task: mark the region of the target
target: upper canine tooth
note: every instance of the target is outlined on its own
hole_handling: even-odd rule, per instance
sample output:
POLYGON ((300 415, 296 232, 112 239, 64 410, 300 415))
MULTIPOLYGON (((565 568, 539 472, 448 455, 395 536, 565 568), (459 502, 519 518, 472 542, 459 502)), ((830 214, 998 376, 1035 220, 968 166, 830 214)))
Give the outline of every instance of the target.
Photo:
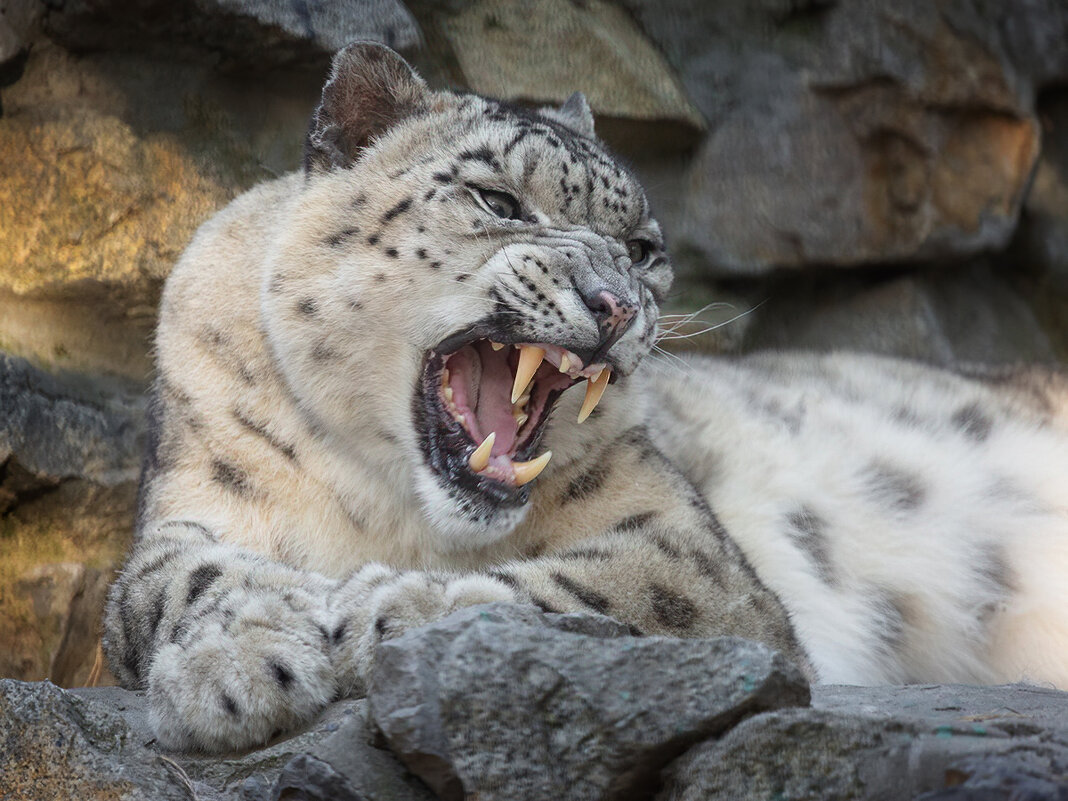
POLYGON ((488 465, 495 438, 495 432, 491 432, 477 448, 472 453, 469 459, 469 466, 476 472, 480 472, 488 465))
POLYGON ((579 413, 577 422, 581 424, 585 419, 587 419, 599 402, 606 388, 610 374, 610 368, 606 367, 595 377, 588 379, 585 398, 579 413))
POLYGON ((495 352, 500 350, 505 346, 501 343, 490 340, 491 347, 495 352))
POLYGON ((449 386, 445 386, 443 392, 444 395, 447 401, 452 402, 454 393, 453 389, 449 386))
POLYGON ((546 451, 545 453, 533 460, 525 462, 513 462, 512 465, 515 477, 516 486, 522 486, 534 480, 546 467, 552 456, 552 451, 546 451))
POLYGON ((520 353, 510 401, 514 404, 524 392, 541 363, 545 354, 545 350, 536 346, 524 345, 520 347, 520 353))
POLYGON ((570 369, 571 365, 570 360, 566 353, 561 356, 559 367, 559 371, 562 373, 567 373, 570 369))

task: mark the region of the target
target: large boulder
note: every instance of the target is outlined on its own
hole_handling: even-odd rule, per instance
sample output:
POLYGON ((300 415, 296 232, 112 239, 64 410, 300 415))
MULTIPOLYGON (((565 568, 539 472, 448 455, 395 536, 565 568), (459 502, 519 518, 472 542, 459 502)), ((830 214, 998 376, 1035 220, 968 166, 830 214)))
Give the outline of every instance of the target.
POLYGON ((511 100, 560 104, 576 91, 582 91, 598 118, 598 134, 631 150, 671 151, 694 144, 706 124, 687 95, 674 71, 625 9, 604 0, 576 3, 569 0, 542 0, 537 3, 489 0, 452 0, 446 3, 412 3, 429 33, 428 44, 434 61, 459 67, 450 76, 480 93, 511 100))
POLYGON ((290 63, 329 55, 355 39, 371 39, 402 50, 416 46, 421 36, 414 20, 400 0, 347 0, 343 2, 290 2, 286 0, 64 0, 51 4, 43 25, 48 34, 72 50, 125 49, 135 48, 160 53, 183 51, 182 55, 217 60, 243 67, 290 63))
POLYGON ((1014 12, 1015 4, 972 4, 948 0, 913 0, 892 4, 872 2, 717 2, 626 0, 641 24, 678 69, 686 89, 708 119, 710 132, 689 169, 679 242, 705 272, 751 274, 778 267, 843 266, 962 257, 1005 245, 1011 237, 1039 150, 1040 132, 1034 113, 1035 85, 1067 74, 1068 44, 1046 31, 1065 29, 1063 5, 1032 3, 1023 16, 1014 12), (1043 47, 1048 59, 1024 57, 1032 43, 1043 47))
POLYGON ((1068 694, 1026 686, 983 688, 967 686, 929 685, 879 688, 839 687, 814 688, 812 708, 776 711, 744 721, 725 736, 692 749, 665 773, 665 786, 656 801, 762 801, 769 798, 817 798, 825 801, 914 799, 918 801, 993 801, 997 800, 1062 801, 1068 797, 1068 694))
POLYGON ((444 800, 545 798, 630 799, 645 796, 656 786, 660 769, 699 740, 718 736, 744 718, 771 709, 808 704, 809 689, 799 670, 767 647, 738 639, 686 640, 621 636, 620 626, 576 616, 544 615, 531 608, 497 605, 467 609, 378 646, 369 696, 371 714, 393 751, 444 800))

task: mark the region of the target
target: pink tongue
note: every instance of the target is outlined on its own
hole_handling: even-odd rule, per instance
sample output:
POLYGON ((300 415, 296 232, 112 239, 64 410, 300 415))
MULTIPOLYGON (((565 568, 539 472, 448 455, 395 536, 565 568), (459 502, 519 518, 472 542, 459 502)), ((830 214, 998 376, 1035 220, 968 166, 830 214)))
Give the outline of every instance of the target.
POLYGON ((505 359, 490 350, 488 356, 483 352, 482 379, 479 391, 476 415, 480 428, 485 436, 491 431, 497 432, 492 452, 495 455, 508 453, 515 443, 517 427, 511 412, 511 393, 514 377, 505 359))
POLYGON ((484 341, 476 345, 465 347, 450 357, 447 364, 456 405, 465 416, 468 429, 476 441, 480 442, 492 431, 497 432, 492 453, 496 455, 509 453, 515 443, 517 427, 511 412, 511 393, 513 374, 508 363, 509 347, 496 352, 484 341))

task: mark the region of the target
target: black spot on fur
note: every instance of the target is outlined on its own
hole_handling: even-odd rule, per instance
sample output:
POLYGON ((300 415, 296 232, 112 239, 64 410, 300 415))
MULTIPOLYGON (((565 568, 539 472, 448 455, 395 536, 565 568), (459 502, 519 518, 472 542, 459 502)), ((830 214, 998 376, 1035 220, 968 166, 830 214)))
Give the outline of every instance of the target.
POLYGON ((724 587, 726 582, 723 569, 711 556, 704 552, 693 548, 688 554, 699 574, 724 587))
POLYGON ((977 442, 983 442, 989 437, 994 425, 993 420, 981 410, 978 404, 969 404, 957 410, 951 418, 953 424, 969 438, 977 442))
POLYGON ((338 247, 354 236, 359 234, 359 228, 351 227, 342 230, 331 235, 324 240, 326 244, 332 247, 338 247))
POLYGON ((416 257, 422 260, 427 258, 427 252, 425 248, 418 248, 416 251, 416 257))
POLYGON ((866 480, 870 493, 876 501, 898 511, 911 511, 917 509, 923 502, 926 496, 926 490, 919 477, 900 468, 876 460, 866 469, 866 480))
POLYGON ((385 273, 378 273, 374 275, 374 280, 378 282, 382 282, 386 281, 387 277, 385 273))
POLYGON ((551 614, 558 614, 562 613, 562 610, 556 607, 541 597, 532 595, 529 601, 543 612, 551 614))
POLYGON ((234 717, 238 717, 240 713, 236 702, 228 693, 221 693, 221 699, 222 705, 228 714, 234 717))
POLYGON ((680 560, 682 557, 681 551, 675 545, 670 542, 661 534, 656 534, 651 537, 652 541, 660 551, 671 559, 680 560))
POLYGON ((164 613, 165 605, 165 594, 162 590, 156 594, 153 600, 149 623, 149 637, 150 641, 154 641, 161 621, 164 613))
POLYGON ((282 441, 273 435, 264 424, 253 420, 235 408, 231 414, 237 422, 248 431, 260 437, 272 447, 277 450, 288 460, 292 462, 297 462, 295 447, 291 444, 282 441))
POLYGON ((611 468, 608 463, 598 463, 598 464, 571 481, 560 499, 560 503, 567 503, 587 498, 601 489, 604 485, 611 468))
POLYGON ((376 633, 380 639, 384 638, 387 630, 387 625, 385 617, 378 617, 375 621, 374 626, 376 633))
POLYGON ((443 264, 439 261, 434 261, 429 264, 430 268, 435 269, 439 269, 442 265, 443 264))
POLYGON ((518 579, 513 574, 503 571, 495 570, 487 571, 487 575, 505 584, 514 590, 518 590, 520 587, 518 579))
POLYGON ((656 517, 658 513, 654 511, 648 511, 626 517, 617 522, 614 527, 617 531, 624 532, 634 531, 645 527, 656 517))
POLYGON ((659 623, 665 627, 677 631, 686 631, 692 628, 697 615, 697 608, 694 603, 687 598, 658 584, 649 584, 648 591, 650 595, 653 613, 659 623))
POLYGON ((324 341, 319 341, 313 347, 310 356, 313 362, 321 364, 336 360, 340 357, 340 353, 329 345, 324 341))
POLYGON ((607 561, 612 558, 612 552, 606 549, 591 547, 580 547, 567 550, 559 555, 559 558, 563 560, 580 560, 607 561))
POLYGON ((251 492, 251 486, 247 473, 237 466, 219 459, 212 461, 212 480, 236 495, 246 498, 251 492))
POLYGON ((289 669, 282 664, 277 662, 271 662, 270 667, 275 679, 283 690, 287 690, 294 680, 294 675, 289 669))
POLYGON ((318 305, 316 301, 310 297, 302 298, 297 305, 297 312, 303 316, 314 317, 318 312, 318 305))
POLYGON ((192 605, 222 574, 222 570, 217 564, 201 564, 190 573, 186 601, 187 606, 192 605))
POLYGON ((820 579, 827 584, 834 584, 836 580, 834 565, 829 553, 826 535, 826 523, 815 513, 805 505, 787 515, 787 522, 791 539, 808 555, 820 579))
POLYGON ((606 597, 558 572, 553 572, 550 577, 559 587, 567 592, 586 606, 602 614, 607 614, 611 604, 606 597))
POLYGON ((398 216, 408 211, 412 204, 412 198, 408 197, 400 201, 383 214, 381 220, 383 224, 388 223, 398 216))
POLYGON ((501 166, 498 160, 488 147, 483 146, 476 149, 463 151, 459 154, 458 158, 463 161, 481 161, 497 172, 501 172, 501 166))
POLYGON ((345 620, 336 626, 329 638, 331 643, 336 645, 338 643, 345 637, 348 629, 349 621, 345 620))
POLYGON ((380 240, 380 236, 377 234, 371 234, 367 239, 367 243, 372 246, 377 245, 380 240))
POLYGON ((384 251, 387 256, 391 258, 397 258, 399 254, 397 248, 391 247, 384 251))

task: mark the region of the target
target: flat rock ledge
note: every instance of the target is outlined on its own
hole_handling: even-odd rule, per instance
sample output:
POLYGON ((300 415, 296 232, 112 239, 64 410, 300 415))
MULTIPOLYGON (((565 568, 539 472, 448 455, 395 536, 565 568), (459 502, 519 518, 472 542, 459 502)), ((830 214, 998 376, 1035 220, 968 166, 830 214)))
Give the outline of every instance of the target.
POLYGON ((160 752, 146 724, 144 696, 116 688, 61 689, 48 682, 0 681, 0 799, 126 799, 416 801, 440 799, 646 799, 660 801, 723 799, 918 799, 924 801, 1068 801, 1068 693, 1032 686, 919 685, 900 687, 808 686, 796 668, 762 645, 734 638, 691 640, 634 637, 607 617, 544 614, 524 606, 494 605, 471 608, 380 645, 368 698, 332 704, 312 725, 253 751, 213 756, 160 752))

